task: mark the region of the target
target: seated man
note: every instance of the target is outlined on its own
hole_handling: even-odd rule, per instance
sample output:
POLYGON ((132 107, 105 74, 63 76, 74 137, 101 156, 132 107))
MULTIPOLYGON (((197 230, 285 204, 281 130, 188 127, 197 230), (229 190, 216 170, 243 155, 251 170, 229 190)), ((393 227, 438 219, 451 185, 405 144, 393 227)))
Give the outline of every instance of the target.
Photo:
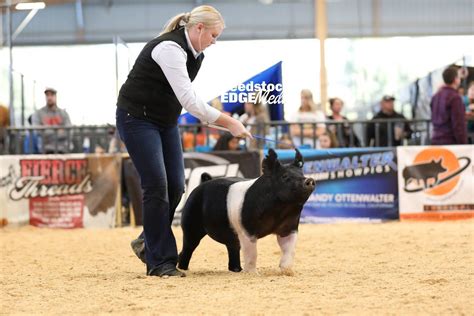
MULTIPOLYGON (((44 92, 46 97, 46 105, 35 112, 32 117, 32 126, 71 126, 70 118, 67 112, 57 106, 57 91, 53 88, 46 88, 44 92)), ((66 153, 69 151, 68 144, 70 143, 68 140, 68 133, 63 129, 56 131, 52 130, 40 131, 39 134, 42 138, 42 142, 43 146, 42 151, 47 154, 56 153, 66 153)))
MULTIPOLYGON (((376 123, 369 123, 367 131, 368 144, 371 146, 383 147, 390 146, 397 146, 402 145, 403 139, 406 138, 411 137, 412 131, 408 123, 398 121, 391 124, 391 144, 389 135, 388 124, 384 122, 379 122, 378 135, 378 144, 376 140, 376 123)), ((381 110, 374 116, 372 120, 381 120, 400 119, 407 120, 402 114, 398 113, 394 110, 394 104, 395 98, 392 96, 385 95, 380 102, 381 106, 381 110)))

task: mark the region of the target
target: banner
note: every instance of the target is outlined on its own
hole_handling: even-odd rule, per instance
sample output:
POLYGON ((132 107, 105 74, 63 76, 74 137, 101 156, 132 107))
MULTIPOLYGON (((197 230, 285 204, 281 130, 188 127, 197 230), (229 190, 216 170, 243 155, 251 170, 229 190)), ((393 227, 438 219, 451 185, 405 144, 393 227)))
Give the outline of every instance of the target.
MULTIPOLYGON (((370 221, 393 220, 398 219, 398 195, 396 150, 391 148, 341 149, 326 150, 300 150, 305 160, 303 168, 304 174, 315 179, 316 183, 315 191, 311 195, 305 205, 301 217, 301 222, 322 223, 340 221, 370 221)), ((287 161, 293 159, 295 151, 288 150, 284 151, 277 151, 279 158, 287 161), (291 158, 286 157, 291 151, 291 158)))
POLYGON ((428 219, 434 220, 474 218, 474 170, 473 166, 474 154, 474 145, 452 145, 450 146, 420 146, 398 147, 398 153, 399 165, 398 178, 400 197, 400 218, 405 220, 428 219))
MULTIPOLYGON (((283 94, 282 73, 282 63, 281 61, 259 73, 228 91, 218 97, 222 104, 224 111, 232 113, 238 113, 242 114, 244 110, 244 102, 254 103, 259 100, 263 100, 267 104, 270 120, 284 120, 283 94)), ((188 112, 180 116, 179 122, 183 124, 198 123, 198 119, 193 116, 188 112)))
POLYGON ((64 228, 97 227, 113 227, 115 218, 115 205, 120 179, 121 157, 112 155, 97 155, 71 154, 69 155, 48 155, 0 156, 0 218, 3 224, 22 225, 29 224, 39 227, 64 228))

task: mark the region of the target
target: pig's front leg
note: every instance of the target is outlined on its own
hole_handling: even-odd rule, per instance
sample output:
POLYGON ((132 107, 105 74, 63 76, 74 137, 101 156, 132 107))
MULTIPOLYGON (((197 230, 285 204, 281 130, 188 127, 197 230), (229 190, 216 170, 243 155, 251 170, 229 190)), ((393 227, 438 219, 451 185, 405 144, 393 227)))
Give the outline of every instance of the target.
POLYGON ((295 249, 297 238, 297 233, 296 231, 289 234, 288 236, 284 237, 277 235, 277 240, 279 245, 282 252, 282 256, 281 257, 279 266, 283 274, 290 275, 294 275, 292 268, 295 253, 295 249))
POLYGON ((257 274, 256 266, 257 256, 257 239, 253 240, 248 237, 244 234, 239 234, 239 241, 243 252, 244 260, 244 272, 254 273, 257 274))

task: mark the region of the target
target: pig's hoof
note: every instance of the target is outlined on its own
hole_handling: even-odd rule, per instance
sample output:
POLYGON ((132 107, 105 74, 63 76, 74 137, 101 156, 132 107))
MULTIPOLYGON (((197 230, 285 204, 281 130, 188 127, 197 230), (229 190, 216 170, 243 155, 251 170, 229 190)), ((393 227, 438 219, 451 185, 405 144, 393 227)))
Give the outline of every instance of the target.
POLYGON ((256 268, 245 269, 245 267, 243 271, 246 273, 252 274, 259 275, 259 274, 256 268))
POLYGON ((188 268, 188 265, 180 264, 178 262, 178 268, 182 270, 188 270, 189 266, 188 268))
POLYGON ((289 267, 280 267, 281 271, 282 274, 288 276, 294 276, 294 271, 289 267))
POLYGON ((229 267, 229 271, 234 272, 241 272, 242 270, 242 268, 240 267, 229 267))

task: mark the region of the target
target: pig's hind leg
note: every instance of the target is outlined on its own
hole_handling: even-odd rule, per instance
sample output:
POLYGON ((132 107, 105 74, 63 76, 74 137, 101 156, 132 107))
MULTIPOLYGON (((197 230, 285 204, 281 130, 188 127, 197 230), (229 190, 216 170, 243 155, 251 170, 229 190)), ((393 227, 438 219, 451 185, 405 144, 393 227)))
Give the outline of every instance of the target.
POLYGON ((240 245, 238 241, 237 239, 237 241, 225 244, 228 252, 228 267, 229 271, 235 272, 239 272, 243 270, 242 269, 240 261, 240 245))
POLYGON ((295 249, 297 238, 297 232, 292 232, 287 236, 283 237, 277 234, 277 240, 279 245, 282 252, 282 256, 281 257, 279 266, 283 274, 290 275, 294 275, 292 268, 295 253, 295 249))
POLYGON ((183 247, 178 258, 178 268, 185 270, 187 270, 189 265, 190 260, 194 251, 199 244, 201 240, 206 234, 202 219, 201 202, 196 200, 196 195, 189 198, 188 201, 183 210, 181 221, 181 225, 183 233, 183 247))
POLYGON ((194 251, 197 247, 202 239, 206 234, 204 228, 200 229, 196 228, 193 228, 192 231, 187 231, 183 228, 183 246, 182 250, 179 255, 178 260, 178 268, 185 270, 188 270, 190 260, 194 251))

